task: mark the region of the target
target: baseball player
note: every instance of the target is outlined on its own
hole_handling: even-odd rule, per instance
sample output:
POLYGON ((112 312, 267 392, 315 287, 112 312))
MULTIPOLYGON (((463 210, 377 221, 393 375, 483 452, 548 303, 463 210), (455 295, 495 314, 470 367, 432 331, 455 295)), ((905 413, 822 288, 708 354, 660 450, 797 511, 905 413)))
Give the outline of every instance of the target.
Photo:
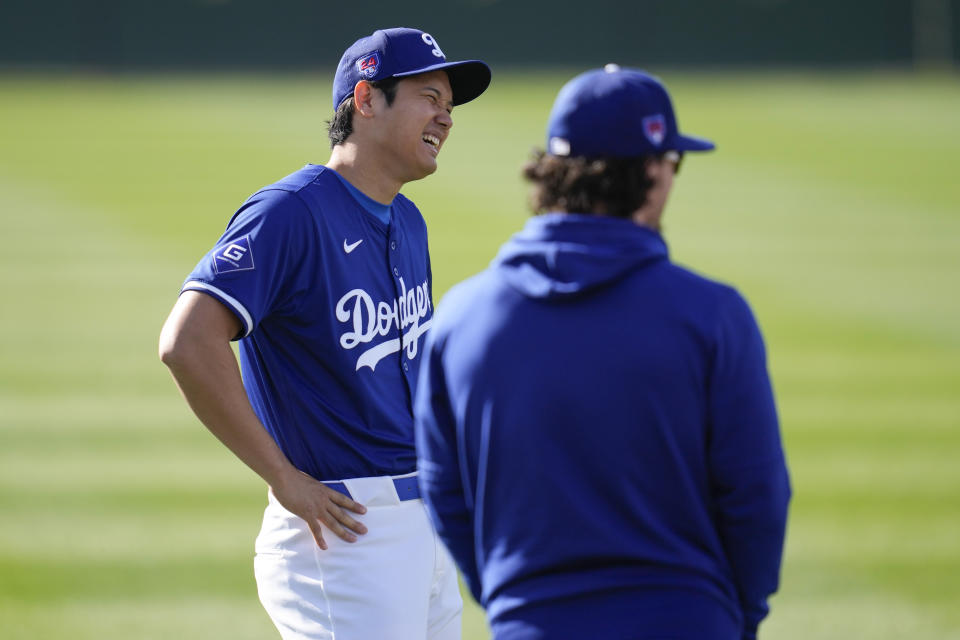
POLYGON ((611 65, 577 76, 560 91, 549 119, 546 150, 524 169, 534 186, 537 215, 503 247, 489 269, 452 289, 439 306, 427 343, 415 407, 421 490, 440 535, 455 557, 475 598, 485 607, 493 635, 497 640, 529 640, 549 638, 715 640, 752 640, 768 610, 767 597, 777 589, 790 488, 761 335, 747 302, 734 290, 672 263, 659 230, 664 208, 683 154, 714 149, 712 142, 680 134, 667 89, 651 75, 611 65))
POLYGON ((233 216, 221 237, 188 277, 161 334, 160 354, 198 418, 269 485, 269 501, 256 545, 255 571, 260 599, 285 640, 459 639, 461 607, 455 567, 433 532, 419 496, 413 440, 412 405, 424 336, 433 321, 432 282, 425 223, 416 206, 398 192, 405 183, 432 174, 451 128, 453 107, 477 98, 490 83, 490 67, 479 61, 448 62, 437 41, 429 34, 409 27, 380 30, 350 45, 340 61, 333 84, 334 115, 329 127, 332 152, 327 165, 310 165, 253 194, 233 216), (229 345, 239 339, 239 368, 229 345))

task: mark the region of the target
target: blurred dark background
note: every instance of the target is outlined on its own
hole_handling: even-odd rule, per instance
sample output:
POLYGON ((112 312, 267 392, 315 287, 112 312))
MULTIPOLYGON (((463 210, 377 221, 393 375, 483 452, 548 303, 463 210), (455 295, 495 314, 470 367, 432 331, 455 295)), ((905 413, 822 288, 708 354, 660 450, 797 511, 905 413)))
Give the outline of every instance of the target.
POLYGON ((0 0, 0 68, 17 70, 41 68, 103 70, 270 69, 327 71, 351 41, 384 26, 414 26, 433 33, 449 58, 480 57, 496 65, 541 67, 597 65, 612 61, 636 65, 794 67, 952 67, 960 58, 960 0, 586 0, 463 0, 403 2, 292 0, 98 0, 0 0))

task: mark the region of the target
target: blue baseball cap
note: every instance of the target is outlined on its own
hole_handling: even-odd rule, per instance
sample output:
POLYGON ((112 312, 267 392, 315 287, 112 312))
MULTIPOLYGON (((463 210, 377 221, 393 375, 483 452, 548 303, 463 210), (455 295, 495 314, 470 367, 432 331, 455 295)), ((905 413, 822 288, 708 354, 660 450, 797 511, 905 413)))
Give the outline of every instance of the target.
POLYGON ((558 93, 549 118, 547 130, 547 153, 558 156, 600 156, 631 157, 661 154, 668 151, 707 151, 716 148, 710 140, 680 134, 668 91, 657 78, 642 71, 622 68, 612 63, 601 69, 591 70, 572 79, 558 93))
POLYGON ((420 30, 408 28, 392 28, 375 31, 372 35, 359 39, 345 51, 340 61, 333 84, 333 106, 335 111, 346 98, 353 94, 355 86, 360 80, 375 81, 393 77, 405 77, 440 70, 446 71, 451 85, 454 106, 466 103, 481 95, 489 84, 491 77, 490 68, 484 62, 477 60, 447 62, 444 53, 431 35, 420 30))

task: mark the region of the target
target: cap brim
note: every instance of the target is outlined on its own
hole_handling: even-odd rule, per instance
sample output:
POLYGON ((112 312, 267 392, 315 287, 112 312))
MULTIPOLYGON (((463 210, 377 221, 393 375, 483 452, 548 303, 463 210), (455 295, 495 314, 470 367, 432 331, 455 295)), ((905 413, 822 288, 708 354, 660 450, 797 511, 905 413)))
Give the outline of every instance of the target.
POLYGON ((478 60, 468 60, 470 61, 447 62, 437 64, 410 71, 394 74, 394 77, 405 77, 427 73, 438 70, 443 70, 447 72, 450 82, 453 95, 453 105, 457 106, 468 102, 480 96, 490 84, 491 78, 491 70, 487 64, 478 60))
POLYGON ((711 141, 706 139, 693 136, 678 134, 675 139, 674 144, 670 146, 674 150, 688 152, 709 151, 715 149, 715 144, 711 141))

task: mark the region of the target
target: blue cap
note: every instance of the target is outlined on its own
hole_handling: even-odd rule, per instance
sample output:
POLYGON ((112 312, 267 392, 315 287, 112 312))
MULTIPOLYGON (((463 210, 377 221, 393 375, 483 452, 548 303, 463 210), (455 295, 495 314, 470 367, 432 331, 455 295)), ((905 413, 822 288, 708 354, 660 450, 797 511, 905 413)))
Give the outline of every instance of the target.
POLYGON ((359 39, 345 51, 339 64, 333 84, 333 103, 334 111, 347 98, 353 94, 355 86, 360 80, 375 81, 391 77, 405 77, 440 70, 447 71, 452 90, 454 106, 468 102, 482 94, 489 84, 491 77, 491 70, 484 62, 476 60, 447 62, 444 53, 431 35, 420 30, 408 28, 392 28, 375 31, 372 35, 359 39))
POLYGON ((661 154, 667 151, 705 151, 714 149, 715 145, 709 140, 683 135, 679 131, 669 95, 662 83, 655 77, 639 70, 625 69, 609 63, 605 68, 588 71, 569 81, 560 91, 552 108, 547 127, 547 153, 558 156, 601 156, 630 157, 661 154))

